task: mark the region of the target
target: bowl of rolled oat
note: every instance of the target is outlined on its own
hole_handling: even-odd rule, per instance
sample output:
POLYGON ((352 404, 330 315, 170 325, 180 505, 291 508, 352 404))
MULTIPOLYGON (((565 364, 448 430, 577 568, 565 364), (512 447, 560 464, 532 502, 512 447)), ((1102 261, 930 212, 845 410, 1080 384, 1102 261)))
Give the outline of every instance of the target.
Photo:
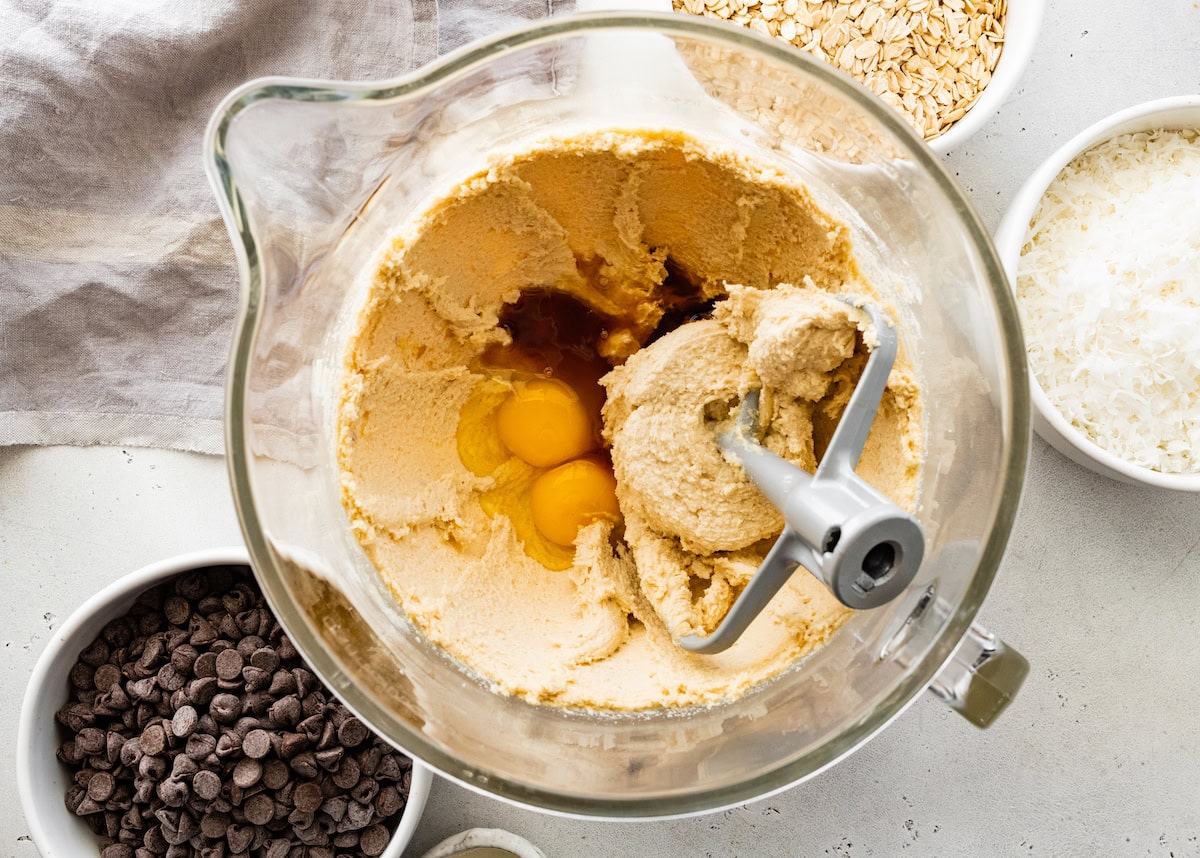
POLYGON ((1008 98, 1028 63, 1039 30, 1044 6, 1042 0, 737 0, 672 0, 674 10, 728 21, 787 42, 850 75, 902 114, 935 151, 944 153, 954 149, 982 127, 1008 98))
POLYGON ((432 781, 430 771, 380 740, 317 680, 275 620, 251 574, 244 548, 229 548, 171 558, 130 573, 90 598, 56 630, 35 668, 23 701, 19 726, 17 772, 21 797, 31 834, 43 858, 241 855, 257 858, 314 858, 337 855, 398 857, 412 837, 432 781))

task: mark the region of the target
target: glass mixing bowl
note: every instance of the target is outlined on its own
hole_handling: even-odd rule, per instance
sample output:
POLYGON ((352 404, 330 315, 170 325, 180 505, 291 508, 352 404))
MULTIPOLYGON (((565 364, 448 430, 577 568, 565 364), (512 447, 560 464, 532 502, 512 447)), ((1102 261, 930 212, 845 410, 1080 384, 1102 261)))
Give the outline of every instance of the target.
POLYGON ((683 15, 603 13, 550 20, 470 46, 412 75, 383 82, 355 83, 268 79, 251 82, 230 95, 214 115, 207 138, 209 169, 238 253, 244 291, 228 386, 227 451, 235 497, 252 560, 267 597, 294 641, 325 682, 373 727, 396 745, 464 784, 532 806, 576 814, 642 818, 706 810, 739 803, 809 777, 856 749, 928 687, 977 724, 986 725, 1008 702, 1027 670, 1025 660, 972 622, 1000 561, 1018 502, 1030 435, 1026 362, 1011 292, 988 237, 966 198, 918 138, 889 109, 848 78, 799 52, 746 30, 683 15), (849 225, 863 272, 893 305, 908 353, 925 387, 926 460, 917 513, 928 539, 924 564, 907 592, 887 607, 858 613, 820 651, 739 699, 707 708, 614 715, 541 707, 496 694, 413 629, 350 532, 340 501, 333 438, 342 352, 376 254, 396 227, 480 166, 489 153, 580 130, 623 127, 675 128, 774 165, 806 185, 827 211, 849 225))

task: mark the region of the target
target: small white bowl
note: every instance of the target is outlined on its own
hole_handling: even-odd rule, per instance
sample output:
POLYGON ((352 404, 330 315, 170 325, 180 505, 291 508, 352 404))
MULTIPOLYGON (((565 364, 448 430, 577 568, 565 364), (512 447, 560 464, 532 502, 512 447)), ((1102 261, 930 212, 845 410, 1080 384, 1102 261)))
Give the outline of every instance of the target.
MULTIPOLYGON (((1116 113, 1088 127, 1057 150, 1035 171, 1019 190, 996 233, 995 243, 1015 294, 1019 259, 1033 215, 1048 186, 1077 155, 1097 144, 1122 134, 1155 129, 1200 129, 1200 96, 1179 96, 1144 103, 1116 113)), ((1191 492, 1200 491, 1200 475, 1164 473, 1128 462, 1101 448, 1070 424, 1050 402, 1040 385, 1031 365, 1030 378, 1034 428, 1041 437, 1068 458, 1098 473, 1123 482, 1191 492)))
MULTIPOLYGON (((234 547, 189 553, 157 562, 124 576, 85 601, 55 631, 33 670, 22 704, 17 737, 17 780, 23 808, 35 844, 44 858, 73 858, 98 854, 95 836, 84 821, 67 811, 64 798, 71 781, 66 768, 59 763, 54 753, 65 736, 54 715, 67 701, 70 671, 80 652, 94 640, 108 622, 126 613, 140 593, 187 571, 213 566, 250 564, 245 548, 234 547)), ((431 771, 414 760, 410 792, 398 826, 381 858, 398 858, 413 836, 432 783, 431 771)))
POLYGON ((1008 0, 1004 24, 1005 36, 1004 45, 991 79, 969 111, 943 134, 929 141, 927 145, 937 153, 944 154, 959 146, 986 124, 997 112, 1012 92, 1029 63, 1040 29, 1046 0, 1008 0))
POLYGON ((467 858, 472 850, 501 850, 510 854, 516 858, 546 858, 545 853, 522 837, 501 829, 487 828, 472 828, 443 840, 426 853, 422 858, 455 858, 459 856, 467 858))

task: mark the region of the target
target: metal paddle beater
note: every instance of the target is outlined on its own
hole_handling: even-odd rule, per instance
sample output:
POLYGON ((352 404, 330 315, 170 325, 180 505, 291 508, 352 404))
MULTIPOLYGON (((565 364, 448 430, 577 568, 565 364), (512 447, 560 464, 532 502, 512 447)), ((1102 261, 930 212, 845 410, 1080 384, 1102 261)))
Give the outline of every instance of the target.
POLYGON ((850 609, 869 609, 885 604, 902 592, 916 574, 924 553, 924 534, 917 520, 859 477, 855 471, 897 355, 897 334, 891 319, 877 307, 861 306, 871 319, 878 338, 820 464, 812 476, 758 443, 760 391, 752 391, 742 401, 733 428, 716 436, 720 448, 741 463, 752 481, 782 514, 786 523, 783 531, 720 625, 707 638, 689 634, 678 641, 688 651, 710 654, 730 648, 800 565, 804 567, 850 609))

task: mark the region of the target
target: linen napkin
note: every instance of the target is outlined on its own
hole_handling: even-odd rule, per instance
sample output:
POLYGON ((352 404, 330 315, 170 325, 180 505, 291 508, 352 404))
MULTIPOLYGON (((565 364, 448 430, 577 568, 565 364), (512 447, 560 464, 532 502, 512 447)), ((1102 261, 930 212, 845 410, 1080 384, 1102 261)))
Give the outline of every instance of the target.
POLYGON ((234 253, 202 167, 201 144, 206 121, 222 96, 246 79, 269 74, 352 79, 393 77, 497 28, 555 12, 554 0, 437 3, 433 0, 149 0, 0 2, 0 444, 133 445, 221 453, 224 372, 238 300, 234 253))

